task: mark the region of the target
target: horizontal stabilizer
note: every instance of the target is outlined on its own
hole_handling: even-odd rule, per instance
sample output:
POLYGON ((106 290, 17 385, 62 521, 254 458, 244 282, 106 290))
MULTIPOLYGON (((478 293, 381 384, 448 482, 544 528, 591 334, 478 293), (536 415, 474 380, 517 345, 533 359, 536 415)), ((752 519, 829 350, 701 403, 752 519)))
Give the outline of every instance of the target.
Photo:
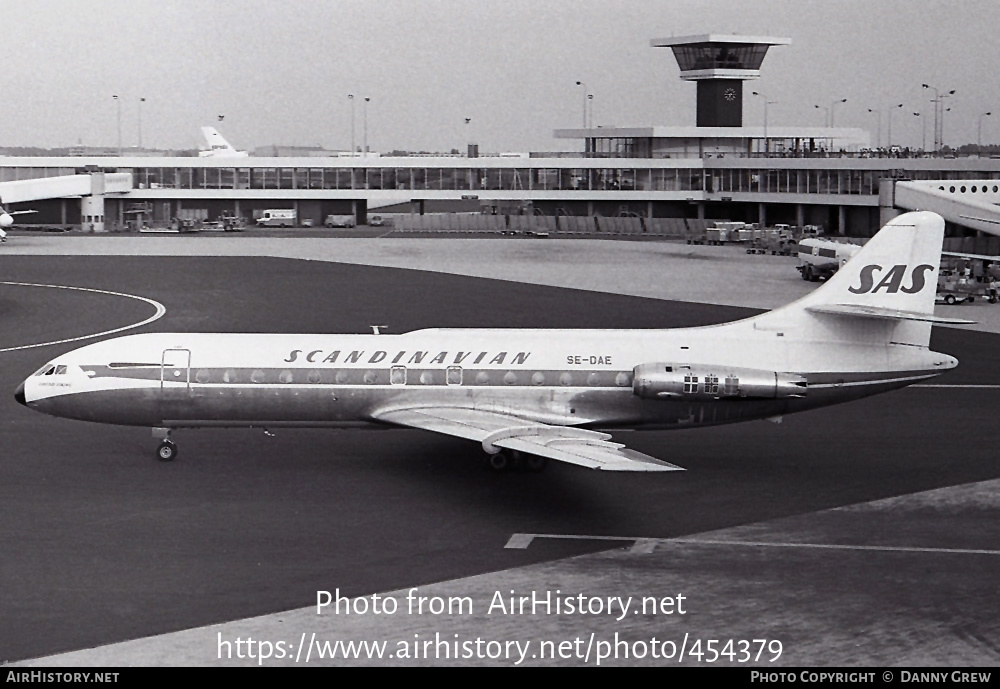
POLYGON ((620 444, 609 441, 611 435, 585 429, 552 425, 495 412, 463 408, 440 407, 387 410, 374 414, 373 418, 379 421, 450 435, 480 442, 489 452, 504 448, 595 469, 615 471, 677 471, 683 468, 624 447, 620 444))
POLYGON ((811 312, 847 316, 881 319, 919 321, 932 323, 962 325, 973 324, 977 321, 963 319, 940 317, 930 314, 882 307, 853 304, 816 304, 805 308, 811 312))

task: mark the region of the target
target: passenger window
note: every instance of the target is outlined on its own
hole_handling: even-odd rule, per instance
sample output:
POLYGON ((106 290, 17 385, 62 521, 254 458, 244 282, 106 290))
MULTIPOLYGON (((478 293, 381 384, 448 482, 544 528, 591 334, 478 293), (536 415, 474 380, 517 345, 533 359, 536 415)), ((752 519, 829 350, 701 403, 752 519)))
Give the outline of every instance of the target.
POLYGON ((201 383, 205 383, 209 382, 210 378, 210 372, 206 369, 201 369, 197 371, 195 378, 196 382, 201 383))
POLYGON ((477 375, 475 380, 477 384, 482 385, 489 384, 489 375, 484 371, 480 371, 477 375))
POLYGON ((712 374, 710 374, 705 377, 704 386, 704 392, 711 394, 718 394, 719 390, 719 380, 717 376, 712 374))
POLYGON ((406 368, 401 366, 392 366, 390 373, 390 383, 393 385, 406 385, 406 368))
POLYGON ((451 366, 447 368, 446 377, 446 383, 449 385, 461 385, 463 377, 463 368, 456 366, 451 366))
POLYGON ((293 373, 289 370, 283 370, 279 375, 279 382, 285 384, 289 384, 293 382, 293 373))
POLYGON ((729 396, 737 395, 739 390, 739 377, 731 375, 726 377, 723 394, 729 396))
POLYGON ((505 384, 509 385, 513 385, 517 383, 517 375, 512 371, 508 371, 504 376, 503 380, 505 384))
POLYGON ((433 374, 429 371, 424 371, 420 373, 419 379, 420 383, 424 385, 429 385, 433 383, 433 374))
POLYGON ((233 369, 227 369, 223 375, 223 383, 237 383, 237 372, 233 369))
POLYGON ((363 379, 365 384, 369 384, 369 385, 377 383, 377 374, 373 371, 370 370, 365 372, 363 379))
POLYGON ((569 386, 573 384, 572 375, 568 372, 564 372, 560 375, 559 380, 560 384, 564 386, 569 386))
POLYGON ((258 369, 252 372, 251 377, 251 381, 255 383, 263 383, 265 379, 265 371, 258 369))
POLYGON ((686 374, 684 380, 684 393, 694 393, 698 391, 698 377, 691 374, 686 374))
POLYGON ((313 384, 317 384, 321 382, 321 374, 318 370, 314 370, 309 372, 307 378, 309 383, 313 384))
POLYGON ((543 385, 545 381, 545 375, 541 372, 535 372, 532 376, 531 381, 533 385, 543 385))

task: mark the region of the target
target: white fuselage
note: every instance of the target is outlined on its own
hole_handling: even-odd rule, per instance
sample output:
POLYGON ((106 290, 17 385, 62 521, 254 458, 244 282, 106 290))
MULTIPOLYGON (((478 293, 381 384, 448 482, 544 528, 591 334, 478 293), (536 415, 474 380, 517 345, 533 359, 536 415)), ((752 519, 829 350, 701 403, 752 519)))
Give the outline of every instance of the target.
POLYGON ((424 405, 482 409, 555 425, 654 427, 706 425, 774 416, 873 394, 937 374, 956 364, 954 359, 916 347, 794 341, 779 330, 763 329, 759 317, 725 325, 671 330, 559 330, 427 329, 400 335, 141 334, 118 338, 80 348, 53 361, 56 371, 27 378, 23 392, 29 406, 55 415, 103 422, 173 428, 203 426, 338 426, 373 421, 379 412, 424 405), (691 367, 701 378, 685 392, 643 396, 635 378, 638 367, 691 367), (773 381, 778 374, 800 376, 805 384, 793 395, 748 392, 749 377, 773 381), (744 390, 727 396, 705 386, 711 374, 722 380, 735 373, 743 378, 744 390))

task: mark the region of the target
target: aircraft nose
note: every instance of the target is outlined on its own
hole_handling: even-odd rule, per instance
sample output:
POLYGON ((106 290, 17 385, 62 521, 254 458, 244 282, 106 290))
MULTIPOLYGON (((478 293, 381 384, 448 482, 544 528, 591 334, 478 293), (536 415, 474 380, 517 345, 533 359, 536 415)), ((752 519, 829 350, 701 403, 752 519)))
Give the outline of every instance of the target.
POLYGON ((25 388, 24 381, 17 386, 15 393, 15 400, 22 405, 26 405, 25 388))

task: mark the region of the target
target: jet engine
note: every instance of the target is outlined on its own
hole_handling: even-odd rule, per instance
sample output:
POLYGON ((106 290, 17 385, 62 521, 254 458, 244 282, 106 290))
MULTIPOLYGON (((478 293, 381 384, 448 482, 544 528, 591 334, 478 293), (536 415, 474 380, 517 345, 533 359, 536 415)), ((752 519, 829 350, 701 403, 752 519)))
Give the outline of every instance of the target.
POLYGON ((692 365, 659 362, 637 365, 633 371, 633 393, 644 399, 678 399, 701 400, 734 398, 773 399, 803 397, 807 391, 807 381, 802 375, 750 368, 709 365, 692 365))
POLYGON ((14 222, 13 217, 8 213, 4 212, 0 214, 0 228, 6 229, 12 226, 14 222))

